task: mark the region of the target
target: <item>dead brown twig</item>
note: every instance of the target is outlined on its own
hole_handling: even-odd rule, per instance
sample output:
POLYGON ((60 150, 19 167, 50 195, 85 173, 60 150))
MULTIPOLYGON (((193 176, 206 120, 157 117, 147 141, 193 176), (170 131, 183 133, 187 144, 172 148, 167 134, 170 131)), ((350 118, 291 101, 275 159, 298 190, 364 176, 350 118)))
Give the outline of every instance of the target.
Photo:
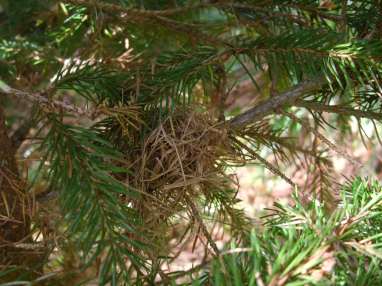
POLYGON ((28 92, 19 90, 8 86, 4 84, 0 86, 0 93, 11 95, 39 104, 39 106, 47 109, 48 110, 53 110, 60 109, 74 114, 92 116, 88 111, 65 102, 51 99, 48 98, 48 91, 38 92, 28 92))

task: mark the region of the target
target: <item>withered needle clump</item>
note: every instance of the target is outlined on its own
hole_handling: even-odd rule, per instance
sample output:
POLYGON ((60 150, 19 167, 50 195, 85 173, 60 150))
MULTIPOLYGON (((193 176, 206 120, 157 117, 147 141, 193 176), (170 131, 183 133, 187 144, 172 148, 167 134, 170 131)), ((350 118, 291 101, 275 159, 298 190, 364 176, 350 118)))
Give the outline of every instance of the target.
MULTIPOLYGON (((176 111, 153 130, 140 143, 139 148, 129 148, 127 155, 129 169, 134 170, 134 174, 128 176, 126 182, 142 194, 139 198, 131 202, 140 213, 144 222, 145 230, 150 229, 153 240, 157 243, 165 238, 168 227, 171 223, 171 219, 178 215, 188 214, 190 216, 189 223, 195 221, 201 226, 202 222, 194 203, 201 198, 207 205, 216 200, 222 200, 218 204, 230 206, 233 198, 221 193, 233 188, 236 183, 231 176, 227 175, 226 171, 228 163, 243 161, 240 149, 235 148, 231 142, 229 133, 223 124, 217 122, 206 112, 200 112, 189 109, 185 111, 176 111)), ((208 239, 204 224, 201 230, 208 239)))

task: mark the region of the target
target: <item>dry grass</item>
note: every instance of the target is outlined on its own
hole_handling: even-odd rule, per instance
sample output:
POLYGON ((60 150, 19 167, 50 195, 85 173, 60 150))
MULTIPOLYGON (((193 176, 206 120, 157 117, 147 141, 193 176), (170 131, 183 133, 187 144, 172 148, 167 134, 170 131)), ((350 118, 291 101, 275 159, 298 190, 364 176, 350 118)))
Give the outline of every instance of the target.
MULTIPOLYGON (((202 216, 196 202, 202 200, 207 205, 215 201, 226 197, 218 193, 230 189, 236 183, 232 176, 227 175, 226 170, 228 164, 243 162, 243 156, 240 150, 231 142, 229 133, 223 124, 218 124, 207 112, 200 112, 190 109, 176 112, 166 119, 156 128, 149 133, 147 137, 140 141, 135 138, 134 142, 141 142, 134 148, 130 148, 126 155, 128 162, 128 168, 135 171, 126 178, 126 183, 131 186, 142 194, 139 199, 126 202, 132 204, 139 212, 144 222, 145 237, 149 237, 151 241, 155 241, 159 249, 163 250, 170 239, 170 230, 175 224, 175 217, 182 217, 187 226, 197 226, 208 241, 214 252, 219 252, 202 220, 202 216)), ((230 205, 229 201, 221 201, 217 203, 230 205)))

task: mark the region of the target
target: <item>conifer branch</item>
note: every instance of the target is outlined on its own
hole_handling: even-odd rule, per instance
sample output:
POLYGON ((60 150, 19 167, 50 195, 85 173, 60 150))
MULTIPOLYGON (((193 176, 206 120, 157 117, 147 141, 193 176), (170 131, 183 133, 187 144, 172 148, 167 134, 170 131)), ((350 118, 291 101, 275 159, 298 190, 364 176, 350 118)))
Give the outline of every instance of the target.
POLYGON ((113 14, 118 13, 123 13, 126 17, 143 18, 147 18, 161 16, 170 16, 191 11, 191 10, 195 10, 205 8, 212 6, 211 4, 207 3, 203 3, 195 5, 191 5, 183 7, 166 9, 164 10, 148 10, 132 8, 125 8, 119 5, 108 3, 102 3, 94 1, 84 0, 66 0, 63 2, 84 6, 90 8, 96 8, 113 14))
MULTIPOLYGON (((47 258, 54 251, 53 260, 41 260, 41 271, 34 285, 50 275, 45 270, 60 271, 60 279, 70 286, 91 280, 100 285, 175 283, 179 280, 199 285, 237 285, 334 284, 381 285, 382 205, 381 187, 361 181, 343 190, 341 200, 331 193, 338 177, 327 153, 330 149, 357 163, 323 131, 332 122, 325 122, 324 112, 346 115, 333 122, 340 128, 347 127, 352 115, 358 120, 362 137, 361 118, 369 118, 378 132, 377 123, 382 123, 380 93, 382 44, 378 41, 381 13, 372 0, 304 1, 259 0, 255 1, 146 1, 64 0, 58 5, 25 3, 19 7, 11 1, 4 8, 0 46, 0 78, 10 83, 11 88, 0 80, 0 95, 10 99, 6 112, 14 120, 17 101, 28 100, 46 117, 25 115, 11 139, 5 132, 5 117, 0 113, 0 196, 0 213, 8 222, 0 226, 0 237, 9 241, 0 246, 0 263, 6 259, 25 273, 33 270, 25 261, 30 255, 14 255, 14 251, 40 250, 40 241, 47 258), (298 178, 306 178, 305 193, 297 197, 291 207, 277 202, 273 210, 267 210, 261 228, 237 207, 239 182, 229 167, 257 163, 295 187, 300 185, 298 178), (199 244, 213 260, 180 274, 172 268, 195 234, 201 238, 199 244), (236 110, 225 108, 230 88, 248 81, 253 85, 242 92, 251 93, 255 86, 262 96, 260 100, 237 115, 236 110), (22 156, 23 168, 19 168, 14 149, 25 139, 31 127, 38 126, 38 141, 24 141, 22 156), (217 229, 232 240, 233 250, 227 250, 215 242, 217 229), (287 110, 291 106, 313 114, 316 126, 287 110), (309 136, 298 137, 296 122, 307 131, 309 136), (279 166, 279 161, 287 168, 294 166, 298 176, 287 177, 290 170, 279 166), (31 199, 23 193, 25 176, 31 199), (11 220, 22 221, 26 215, 25 225, 15 225, 11 220), (74 101, 59 98, 67 92, 74 101), (267 160, 268 154, 274 156, 274 163, 267 160), (225 122, 224 113, 234 119, 225 122), (248 230, 253 227, 253 234, 247 238, 248 230), (73 269, 76 277, 67 279, 73 269)), ((0 269, 0 283, 26 279, 10 274, 0 269)), ((48 281, 54 286, 62 281, 48 281)))
POLYGON ((248 152, 254 159, 259 161, 271 172, 275 175, 280 177, 281 178, 291 186, 294 188, 296 187, 296 184, 281 171, 266 160, 260 156, 250 148, 238 140, 235 140, 236 144, 237 144, 242 148, 248 152))
POLYGON ((245 112, 235 117, 229 121, 230 125, 235 128, 238 128, 245 125, 253 123, 262 119, 266 116, 276 111, 283 106, 287 105, 292 103, 300 97, 310 92, 316 91, 322 87, 325 82, 321 77, 320 79, 310 80, 305 81, 295 86, 289 90, 285 92, 260 103, 256 106, 245 112))
POLYGON ((346 159, 353 164, 358 167, 362 167, 362 164, 356 160, 344 150, 340 148, 333 143, 318 131, 293 114, 288 112, 281 112, 290 118, 294 121, 298 123, 304 128, 308 131, 311 132, 324 143, 331 149, 346 159))
POLYGON ((382 120, 382 114, 377 112, 360 110, 338 105, 327 105, 311 101, 301 100, 296 100, 296 101, 293 105, 297 107, 301 107, 305 108, 309 110, 320 112, 335 113, 341 115, 349 116, 353 116, 357 118, 366 118, 379 121, 382 120))
POLYGON ((98 3, 93 1, 79 0, 66 0, 65 2, 77 5, 81 5, 86 7, 99 9, 110 15, 119 17, 131 23, 144 22, 148 23, 152 22, 173 31, 181 33, 193 39, 203 40, 212 44, 221 44, 228 45, 225 42, 210 34, 208 34, 202 31, 203 27, 197 24, 187 23, 175 20, 168 17, 170 16, 198 9, 210 7, 212 4, 202 4, 177 8, 162 10, 149 10, 130 8, 125 8, 118 5, 106 3, 98 3))
POLYGON ((0 93, 8 95, 12 95, 29 101, 35 103, 39 104, 40 108, 45 108, 49 110, 61 109, 67 112, 72 113, 79 115, 85 115, 92 116, 89 112, 81 108, 62 101, 54 100, 48 98, 48 91, 38 92, 29 92, 23 91, 10 87, 4 83, 0 81, 0 93))
POLYGON ((219 249, 216 244, 204 223, 200 215, 200 214, 192 200, 187 196, 186 195, 186 200, 190 207, 193 215, 199 224, 200 227, 203 233, 203 234, 214 251, 215 253, 215 255, 219 255, 220 253, 219 249))
MULTIPOLYGON (((102 3, 94 1, 84 0, 66 0, 63 2, 84 6, 90 8, 96 8, 112 14, 119 13, 123 13, 125 16, 137 19, 143 19, 144 18, 149 19, 153 17, 167 17, 207 8, 226 9, 237 9, 250 11, 271 12, 267 9, 265 7, 269 4, 268 1, 264 1, 254 4, 217 1, 218 2, 203 3, 174 8, 159 10, 149 10, 133 8, 126 8, 119 5, 108 3, 102 3)), ((330 14, 320 11, 319 7, 314 7, 291 4, 284 5, 291 8, 307 11, 309 13, 334 21, 342 21, 343 17, 340 15, 330 14)), ((293 19, 299 19, 294 15, 288 15, 293 19)), ((280 16, 280 12, 275 14, 280 16)))

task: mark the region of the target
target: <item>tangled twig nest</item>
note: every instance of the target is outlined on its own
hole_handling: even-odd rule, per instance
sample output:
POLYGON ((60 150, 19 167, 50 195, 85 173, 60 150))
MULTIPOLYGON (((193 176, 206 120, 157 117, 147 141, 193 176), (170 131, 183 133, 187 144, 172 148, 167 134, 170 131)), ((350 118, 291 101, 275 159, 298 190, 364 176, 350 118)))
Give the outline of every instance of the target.
POLYGON ((232 176, 226 174, 227 165, 231 162, 243 161, 240 150, 233 145, 229 139, 230 135, 223 124, 218 124, 208 113, 189 110, 176 112, 162 122, 158 127, 151 131, 137 147, 128 151, 127 158, 129 162, 129 169, 135 172, 127 177, 127 183, 143 194, 140 198, 131 202, 141 215, 145 229, 151 231, 152 240, 159 244, 161 239, 166 239, 166 231, 175 215, 188 214, 190 223, 195 220, 216 253, 217 248, 211 239, 203 223, 197 207, 197 201, 202 199, 206 206, 214 202, 228 208, 232 206, 234 198, 222 193, 232 189, 235 182, 232 176))

